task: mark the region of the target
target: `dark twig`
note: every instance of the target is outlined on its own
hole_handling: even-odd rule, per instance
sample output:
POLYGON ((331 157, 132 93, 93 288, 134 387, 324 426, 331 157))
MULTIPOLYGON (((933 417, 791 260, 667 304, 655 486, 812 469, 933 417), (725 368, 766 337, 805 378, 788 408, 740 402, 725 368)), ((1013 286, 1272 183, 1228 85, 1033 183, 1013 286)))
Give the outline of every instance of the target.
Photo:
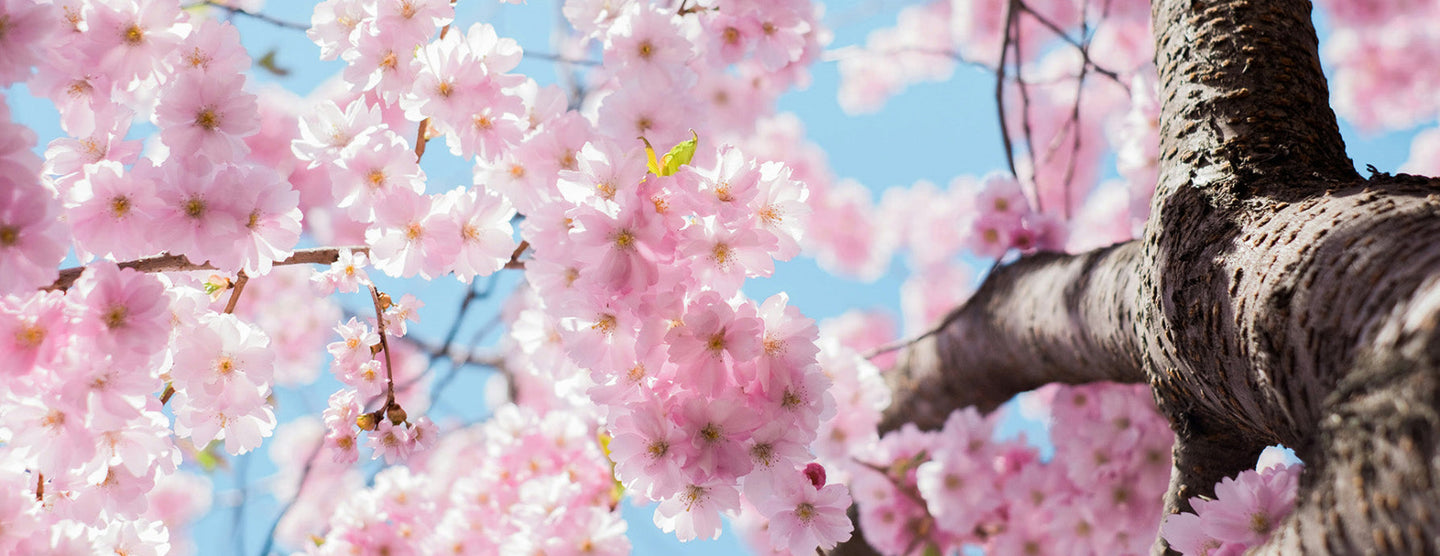
POLYGON ((240 8, 219 3, 214 1, 207 0, 185 6, 182 7, 186 9, 197 7, 213 7, 227 12, 232 15, 239 15, 247 17, 282 28, 305 31, 311 28, 309 24, 292 22, 280 19, 260 13, 246 11, 240 8))
POLYGON ((388 347, 387 333, 385 327, 385 317, 384 312, 386 308, 376 287, 371 284, 370 289, 376 314, 378 334, 380 338, 381 352, 383 350, 386 375, 386 403, 380 410, 382 414, 394 405, 395 401, 391 351, 388 347))
POLYGON ((260 556, 267 556, 271 553, 275 540, 276 532, 280 523, 301 497, 316 460, 324 444, 323 436, 315 445, 303 466, 298 484, 294 495, 281 509, 270 526, 265 542, 260 552, 260 556))
POLYGON ((575 59, 569 58, 556 54, 527 51, 522 53, 522 57, 555 62, 563 64, 589 66, 595 67, 599 66, 603 63, 595 60, 575 59))
POLYGON ((1011 31, 1015 17, 1015 1, 1007 2, 1005 31, 999 61, 995 69, 996 73, 995 94, 1002 142, 1008 167, 1012 175, 1019 179, 1019 175, 1015 161, 1013 142, 1010 135, 1005 107, 1005 85, 1007 74, 1007 62, 1012 39, 1011 31))
POLYGON ((1021 1, 1016 4, 1023 11, 1029 14, 1039 23, 1051 31, 1063 41, 1074 47, 1080 52, 1084 65, 1092 69, 1096 72, 1116 82, 1128 91, 1130 86, 1115 72, 1098 65, 1090 57, 1088 50, 1088 37, 1083 41, 1074 39, 1056 24, 1021 1))
MULTIPOLYGON (((1033 135, 1029 108, 1031 104, 1028 85, 1023 76, 1023 63, 1024 59, 1021 48, 1023 40, 1021 34, 1022 29, 1017 12, 1015 17, 1010 21, 1014 32, 1012 44, 1015 54, 1015 74, 1014 78, 1021 98, 1021 114, 1022 132, 1031 158, 1030 180, 1034 198, 1036 212, 1043 212, 1043 206, 1040 195, 1040 187, 1038 181, 1038 172, 1040 161, 1037 156, 1033 135)), ((1012 0, 1013 5, 1021 8, 1025 5, 1019 0, 1012 0)))

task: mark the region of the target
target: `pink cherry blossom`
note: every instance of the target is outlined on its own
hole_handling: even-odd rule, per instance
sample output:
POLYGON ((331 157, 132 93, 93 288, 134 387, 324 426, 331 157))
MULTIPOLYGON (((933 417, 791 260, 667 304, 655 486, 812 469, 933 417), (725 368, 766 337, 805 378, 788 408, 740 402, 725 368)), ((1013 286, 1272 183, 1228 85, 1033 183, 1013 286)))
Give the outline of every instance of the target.
POLYGON ((107 261, 90 264, 70 291, 71 299, 84 307, 85 320, 99 332, 88 335, 99 344, 97 348, 114 356, 119 364, 140 366, 146 364, 150 356, 164 349, 171 331, 171 315, 168 301, 163 294, 164 286, 156 277, 129 269, 122 269, 107 261))
POLYGON ((125 87, 133 80, 145 81, 154 77, 167 53, 182 40, 175 28, 182 15, 176 4, 151 0, 119 0, 93 6, 84 19, 88 29, 84 36, 86 40, 81 46, 91 59, 94 66, 112 77, 118 86, 125 87))
POLYGON ((718 537, 721 531, 721 512, 737 509, 740 504, 739 490, 722 480, 711 480, 701 483, 692 483, 682 489, 680 493, 660 503, 657 507, 654 516, 655 525, 665 532, 674 532, 679 540, 686 541, 698 538, 714 539, 718 537))
POLYGON ((59 263, 65 257, 67 228, 59 217, 60 207, 58 200, 38 183, 38 176, 8 175, 0 174, 0 293, 20 292, 48 284, 57 277, 59 263))
POLYGON ((367 257, 364 251, 353 251, 349 249, 341 249, 336 261, 326 271, 314 273, 311 278, 312 283, 316 285, 317 292, 326 295, 338 290, 343 293, 353 293, 358 291, 361 286, 369 284, 369 278, 364 269, 367 264, 367 257))
POLYGON ((0 87, 6 87, 29 76, 31 68, 39 62, 53 35, 60 31, 60 21, 48 6, 26 0, 7 0, 0 3, 0 21, 5 21, 5 32, 0 32, 0 52, 5 52, 6 56, 0 56, 0 87))
POLYGON ((823 485, 813 485, 809 479, 798 470, 791 469, 777 483, 774 497, 757 504, 757 508, 768 516, 771 541, 775 549, 787 549, 794 554, 807 553, 817 549, 827 550, 850 537, 853 525, 846 513, 850 505, 849 493, 845 486, 837 484, 823 485))
POLYGON ((511 221, 516 212, 505 198, 489 190, 470 188, 451 190, 442 199, 442 205, 438 210, 444 210, 455 221, 460 240, 457 254, 453 262, 454 275, 464 283, 478 276, 487 276, 503 268, 516 248, 511 221))
POLYGON ((695 54, 694 47, 683 34, 680 18, 669 11, 647 3, 635 2, 626 6, 608 32, 605 65, 616 71, 623 71, 633 78, 638 86, 646 88, 664 88, 679 84, 684 85, 695 77, 686 64, 695 54))
MULTIPOLYGON (((64 349, 69 347, 67 339, 72 322, 63 294, 59 292, 34 292, 22 297, 8 295, 0 298, 0 356, 10 363, 2 367, 9 381, 15 381, 32 371, 35 366, 49 369, 58 363, 64 349)), ((12 387, 16 393, 23 391, 20 382, 12 387)))
POLYGON ((383 128, 377 132, 359 137, 342 150, 337 161, 342 170, 336 173, 333 182, 333 194, 339 208, 347 208, 350 215, 363 221, 369 219, 380 198, 392 193, 402 192, 419 194, 425 190, 425 174, 420 168, 407 141, 392 131, 383 128))
POLYGON ((237 74, 223 74, 213 75, 195 72, 186 72, 178 75, 173 82, 166 85, 156 109, 156 123, 161 129, 161 138, 174 152, 192 152, 216 162, 236 160, 250 152, 242 138, 260 130, 257 97, 242 90, 245 77, 237 74))
POLYGON ((321 48, 320 56, 321 60, 334 60, 353 47, 356 39, 354 35, 360 24, 366 17, 365 9, 366 3, 361 0, 325 0, 315 5, 311 21, 311 28, 307 30, 307 36, 321 48))
POLYGON ((250 59, 240 44, 240 36, 238 30, 231 24, 214 20, 204 20, 174 50, 176 58, 171 63, 182 71, 193 71, 215 76, 232 75, 244 72, 250 65, 250 59))
POLYGON ((645 403, 633 406, 630 412, 620 417, 611 429, 612 439, 610 445, 611 456, 616 463, 616 475, 626 486, 653 498, 677 491, 683 486, 682 466, 695 452, 684 432, 667 418, 658 404, 645 403))
POLYGON ((706 291, 688 305, 683 325, 671 329, 666 337, 669 348, 670 360, 679 366, 678 377, 686 383, 697 385, 698 391, 711 395, 719 394, 732 377, 731 367, 739 362, 749 360, 761 352, 763 322, 755 316, 754 306, 746 303, 739 312, 712 291, 706 291))
POLYGON ((389 420, 381 419, 376 429, 370 432, 366 444, 372 448, 374 458, 383 457, 388 465, 405 460, 411 455, 412 436, 409 427, 402 425, 394 425, 389 420))
POLYGON ((459 230, 460 226, 435 207, 431 197, 397 189, 393 194, 387 194, 375 208, 376 217, 375 226, 367 230, 366 238, 370 246, 375 268, 393 276, 409 277, 418 274, 427 279, 443 273, 453 259, 461 246, 462 236, 459 230))

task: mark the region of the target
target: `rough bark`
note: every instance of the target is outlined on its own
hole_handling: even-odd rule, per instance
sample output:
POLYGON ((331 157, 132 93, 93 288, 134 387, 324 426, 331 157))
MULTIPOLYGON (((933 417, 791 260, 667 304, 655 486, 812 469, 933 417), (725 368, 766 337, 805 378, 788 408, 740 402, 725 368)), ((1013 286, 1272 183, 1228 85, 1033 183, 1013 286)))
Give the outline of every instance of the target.
POLYGON ((971 404, 990 409, 1015 393, 1050 381, 1147 380, 1178 438, 1166 512, 1189 510, 1189 497, 1212 494, 1215 482, 1252 466, 1261 447, 1279 442, 1294 448, 1307 464, 1296 509, 1260 552, 1274 554, 1440 553, 1440 306, 1440 180, 1405 175, 1359 177, 1346 155, 1328 99, 1307 0, 1155 0, 1153 8, 1162 99, 1160 181, 1142 240, 1074 257, 1048 255, 1025 258, 992 274, 973 299, 951 315, 938 335, 911 348, 894 379, 897 407, 886 419, 887 429, 909 421, 936 428, 949 410, 971 404))

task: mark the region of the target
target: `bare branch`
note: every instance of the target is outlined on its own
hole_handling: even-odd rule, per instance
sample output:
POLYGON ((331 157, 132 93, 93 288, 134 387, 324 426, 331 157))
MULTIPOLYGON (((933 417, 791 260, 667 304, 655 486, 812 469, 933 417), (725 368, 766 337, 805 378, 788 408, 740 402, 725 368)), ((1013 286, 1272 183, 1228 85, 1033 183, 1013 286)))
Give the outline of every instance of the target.
MULTIPOLYGON (((217 270, 207 262, 197 264, 190 261, 183 255, 167 254, 116 263, 119 268, 129 268, 146 273, 206 270, 217 270)), ((347 250, 359 253, 369 253, 369 248, 365 246, 340 246, 336 247, 323 247, 297 250, 287 259, 273 263, 274 267, 306 264, 332 264, 337 261, 341 252, 347 250)), ((63 291, 71 287, 84 271, 85 266, 61 269, 55 282, 43 289, 63 291)))
MULTIPOLYGON (((1055 23, 1023 2, 1019 2, 1019 9, 1030 15, 1035 20, 1051 31, 1062 40, 1078 50, 1081 55, 1085 68, 1092 69, 1096 72, 1110 79, 1123 87, 1128 91, 1130 86, 1115 72, 1098 65, 1090 58, 1088 38, 1084 37, 1085 33, 1082 29, 1082 40, 1077 40, 1071 37, 1055 23)), ((1082 14, 1082 26, 1086 24, 1082 14)))

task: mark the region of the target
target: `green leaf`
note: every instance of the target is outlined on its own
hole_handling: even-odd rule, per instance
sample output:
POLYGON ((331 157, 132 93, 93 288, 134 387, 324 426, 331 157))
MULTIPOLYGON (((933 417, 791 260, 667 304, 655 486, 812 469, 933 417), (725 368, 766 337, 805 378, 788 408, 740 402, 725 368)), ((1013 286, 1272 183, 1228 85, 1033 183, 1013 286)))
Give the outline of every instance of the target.
POLYGON ((678 172, 679 166, 687 164, 692 160, 698 144, 698 136, 692 128, 692 139, 680 143, 676 145, 662 158, 660 175, 667 176, 672 175, 678 172))
POLYGON ((649 172, 661 176, 668 176, 676 174, 680 166, 687 164, 692 160, 698 144, 698 136, 692 128, 692 139, 680 143, 671 148, 669 152, 657 161, 653 146, 643 136, 638 138, 644 143, 647 157, 647 167, 649 172))
POLYGON ((225 467, 227 463, 223 456, 218 451, 221 444, 217 441, 212 441, 202 450, 197 451, 195 455, 195 460, 207 473, 215 471, 216 469, 225 467))
POLYGON ((282 68, 276 64, 277 49, 272 48, 258 60, 254 64, 274 75, 281 77, 289 76, 290 70, 287 68, 282 68))

